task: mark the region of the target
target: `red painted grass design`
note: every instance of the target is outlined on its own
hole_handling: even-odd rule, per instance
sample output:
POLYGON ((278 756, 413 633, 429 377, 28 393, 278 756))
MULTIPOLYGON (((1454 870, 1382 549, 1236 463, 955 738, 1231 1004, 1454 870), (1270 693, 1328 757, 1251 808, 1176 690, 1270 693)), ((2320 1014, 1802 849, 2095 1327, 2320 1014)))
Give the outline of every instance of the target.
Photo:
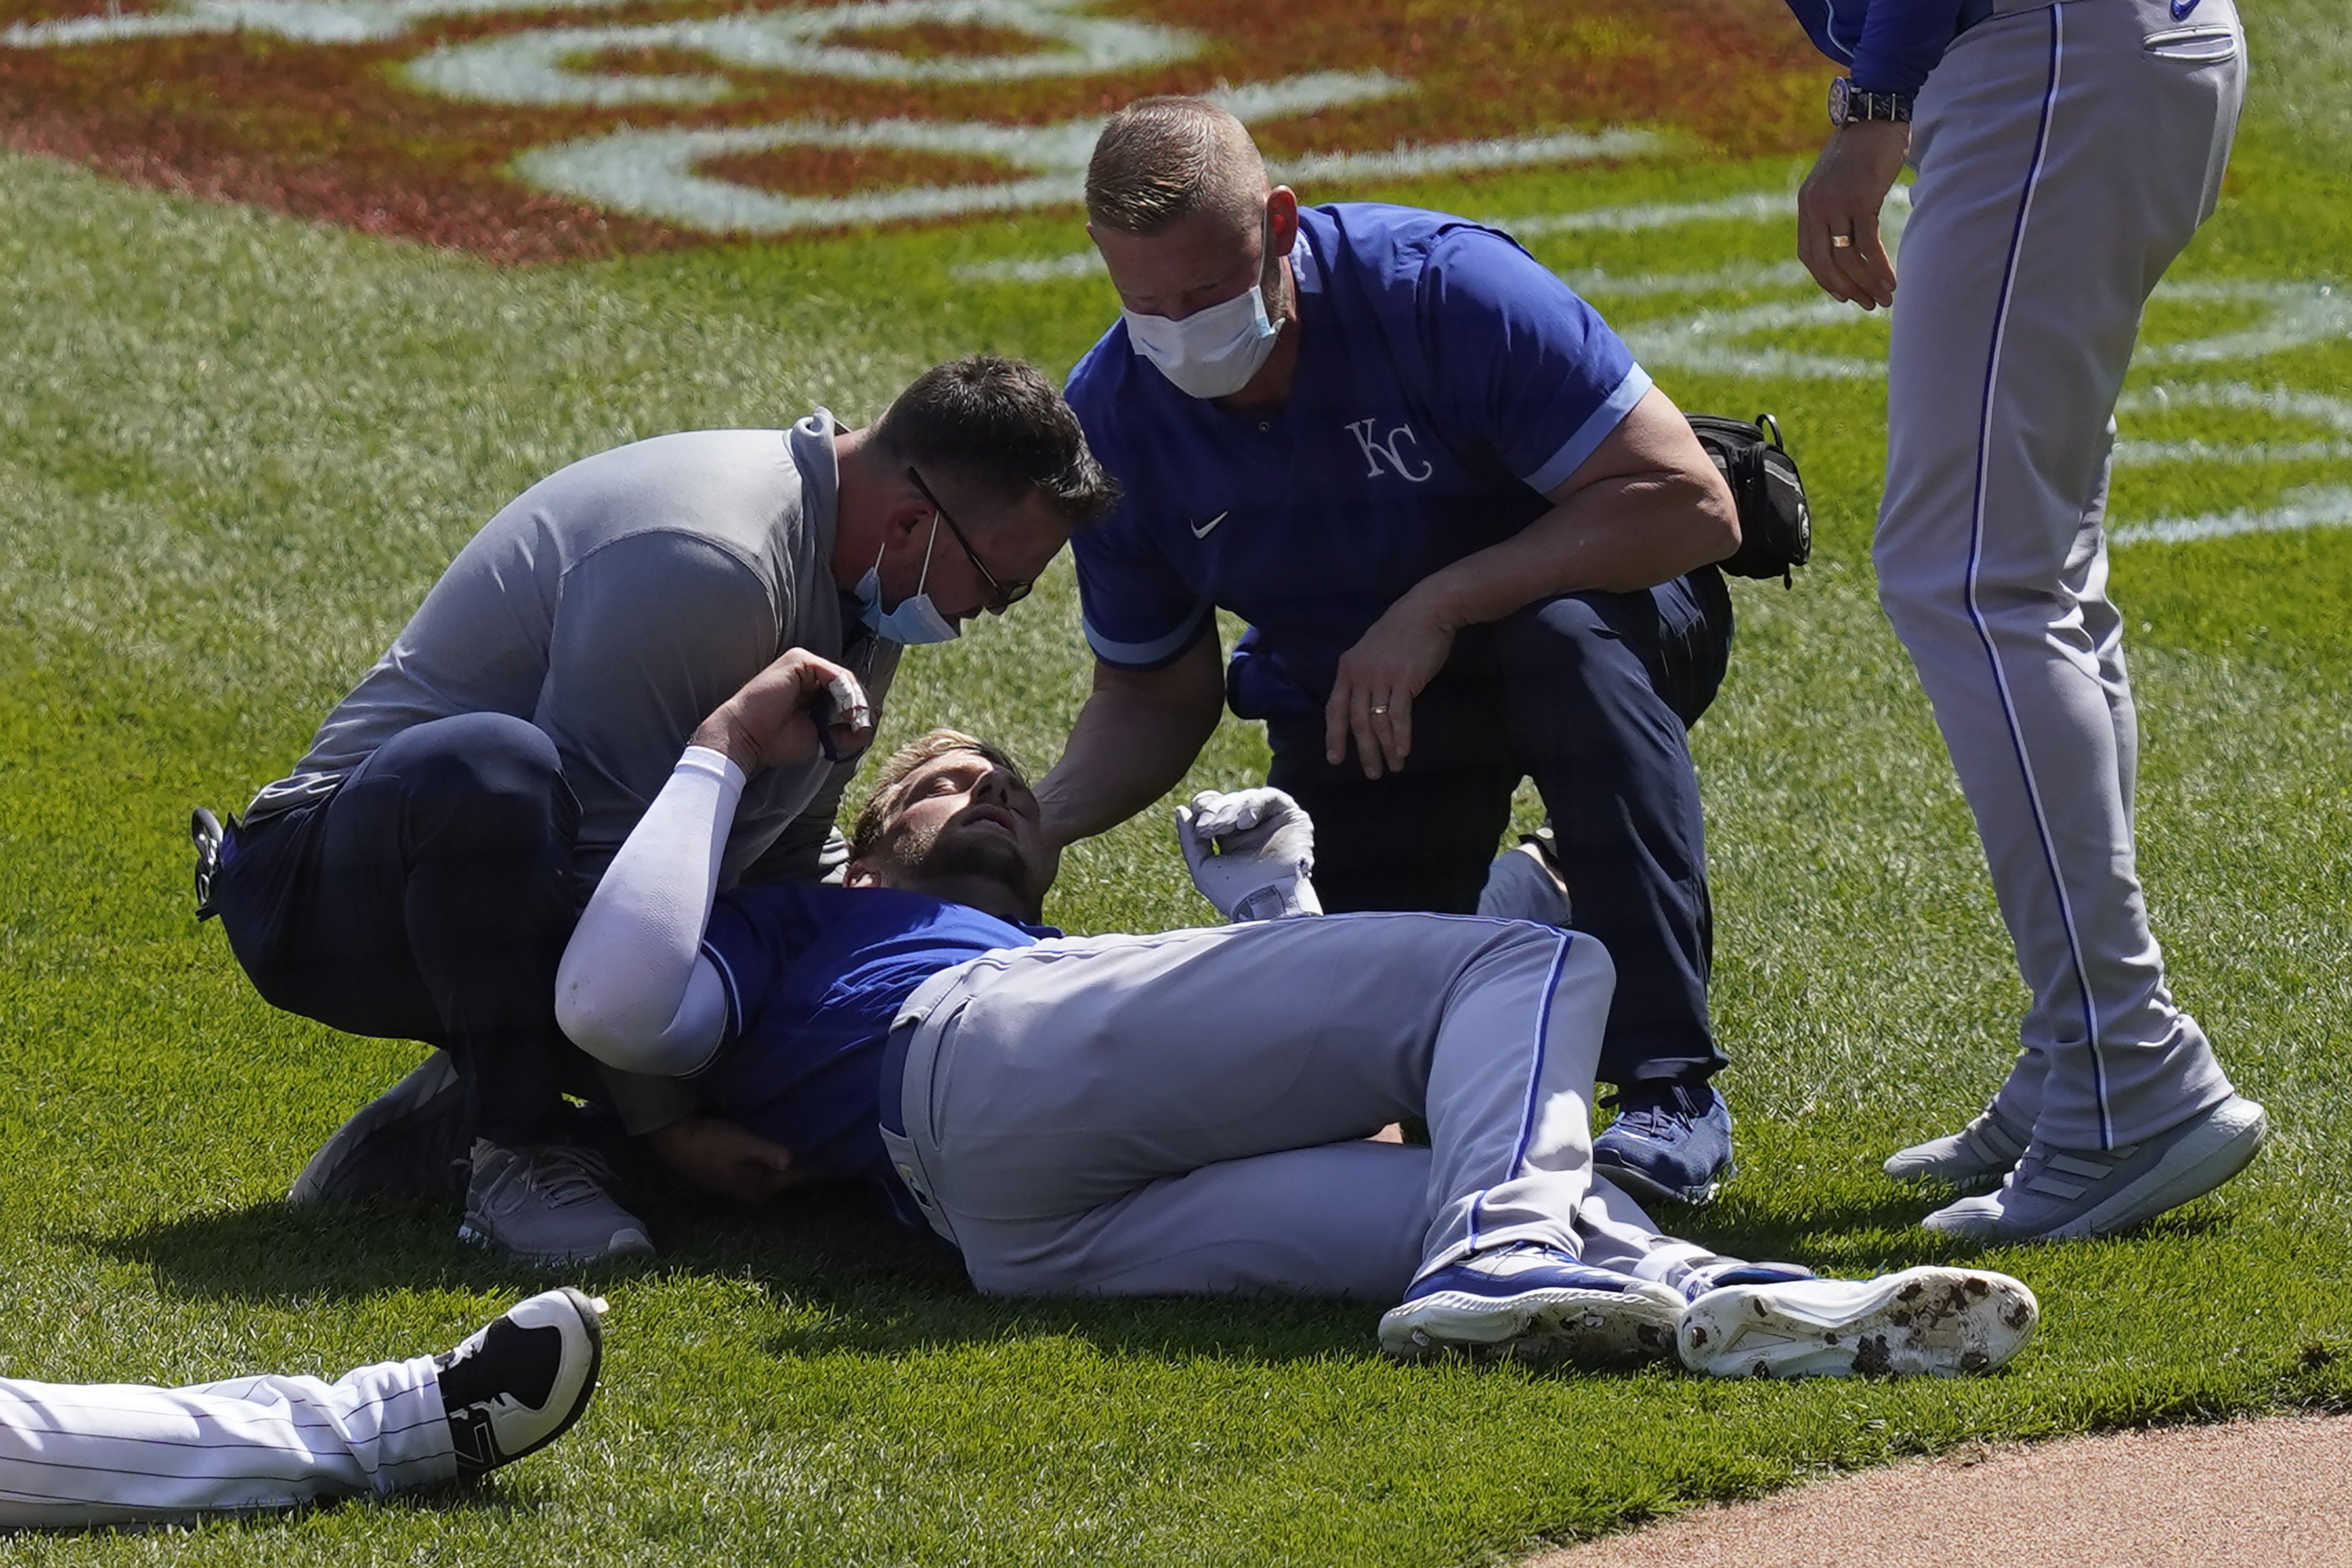
MULTIPOLYGON (((896 83, 732 72, 737 92, 719 105, 529 109, 446 101, 404 84, 396 68, 433 45, 542 26, 661 20, 742 10, 741 0, 647 1, 607 11, 444 19, 394 43, 323 47, 256 34, 131 40, 65 48, 0 48, 0 143, 87 163, 134 184, 231 200, 513 262, 540 262, 706 243, 710 237, 584 206, 528 188, 504 171, 520 151, 635 125, 742 126, 817 115, 837 122, 908 118, 1043 124, 1105 112, 1135 97, 1309 70, 1385 70, 1416 83, 1416 91, 1256 127, 1260 142, 1276 157, 1630 124, 1659 127, 1731 155, 1801 148, 1811 141, 1821 63, 1777 0, 1293 0, 1276 7, 1258 0, 1107 0, 1100 9, 1192 29, 1213 41, 1197 58, 1107 78, 1047 77, 986 84, 896 83)), ((807 149, 732 157, 710 167, 727 179, 817 195, 1002 176, 987 160, 807 149)), ((1020 52, 1024 37, 928 26, 854 40, 916 55, 1020 52)), ((91 0, 0 0, 0 24, 95 13, 91 0)), ((625 58, 672 68, 690 58, 646 52, 625 58)))

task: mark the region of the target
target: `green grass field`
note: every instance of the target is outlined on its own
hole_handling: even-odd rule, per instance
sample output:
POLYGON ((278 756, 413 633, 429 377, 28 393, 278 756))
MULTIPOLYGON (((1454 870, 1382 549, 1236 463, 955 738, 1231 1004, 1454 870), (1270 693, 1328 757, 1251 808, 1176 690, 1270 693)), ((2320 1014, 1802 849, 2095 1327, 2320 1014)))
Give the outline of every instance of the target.
MULTIPOLYGON (((541 472, 614 443, 683 426, 781 423, 822 402, 855 423, 930 360, 984 347, 1066 369, 1113 309, 1099 279, 958 271, 1079 249, 1075 214, 516 271, 234 208, 135 192, 56 163, 0 158, 0 1373, 173 1383, 267 1368, 314 1372, 442 1348, 536 1281, 457 1245, 447 1215, 292 1214, 277 1199, 315 1144, 416 1055, 273 1013, 252 994, 216 930, 191 921, 184 826, 192 803, 234 805, 282 770, 474 527, 541 472)), ((2352 1401, 2352 528, 2322 525, 2116 549, 2144 721, 2141 866, 2175 984, 2277 1131, 2244 1179, 2127 1238, 1980 1255, 2040 1293, 2042 1334, 2005 1375, 1950 1384, 1714 1384, 1664 1370, 1612 1377, 1386 1364, 1367 1310, 1311 1303, 989 1303, 926 1252, 825 1202, 752 1216, 653 1201, 661 1267, 612 1282, 606 1377, 592 1413, 564 1442, 472 1490, 181 1531, 8 1542, 22 1563, 1445 1564, 1493 1562, 1688 1505, 1952 1445, 2352 1401)), ((2022 1001, 1967 816, 1925 706, 1872 598, 1866 543, 1883 441, 1880 323, 1795 321, 1783 221, 1723 217, 1649 228, 1525 224, 1538 255, 1583 284, 1685 407, 1779 413, 1817 496, 1821 548, 1793 592, 1743 583, 1733 679, 1695 739, 1710 811, 1719 952, 1716 994, 1744 1169, 1717 1205, 1666 1222, 1726 1249, 1861 1272, 1957 1256, 1912 1227, 1926 1205, 1877 1173, 1887 1148, 1958 1124, 2006 1067, 2022 1001)), ((2225 203, 2158 300, 2127 397, 2112 516, 2122 528, 2244 512, 2352 518, 2351 75, 2337 0, 2269 0, 2250 16, 2259 68, 2225 203)), ((899 737, 949 721, 1050 762, 1087 678, 1066 565, 1017 614, 909 660, 890 719, 899 737)), ((1803 163, 1684 153, 1620 167, 1352 190, 1520 220, 1788 191, 1803 163)), ((1073 852, 1050 917, 1083 931, 1208 920, 1157 816, 1073 852)), ((1263 742, 1229 721, 1186 788, 1254 779, 1263 742)))

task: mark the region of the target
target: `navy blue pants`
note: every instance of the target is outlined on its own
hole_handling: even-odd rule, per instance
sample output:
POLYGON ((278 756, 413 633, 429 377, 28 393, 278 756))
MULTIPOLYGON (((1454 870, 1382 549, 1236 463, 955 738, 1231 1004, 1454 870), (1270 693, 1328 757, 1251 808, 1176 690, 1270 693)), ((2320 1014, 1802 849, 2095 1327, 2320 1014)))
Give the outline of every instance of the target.
POLYGON ((557 1029, 552 1009, 556 967, 584 898, 571 871, 579 810, 549 737, 525 720, 480 712, 418 724, 385 743, 328 798, 238 826, 215 883, 215 900, 232 948, 261 995, 273 1005, 355 1035, 418 1039, 450 1050, 465 1084, 478 1134, 508 1146, 551 1141, 564 1090, 594 1088, 592 1064, 557 1029))
POLYGON ((1473 913, 1521 778, 1533 777, 1550 816, 1571 900, 1573 928, 1596 936, 1614 960, 1619 976, 1597 1074, 1606 1083, 1707 1076, 1725 1064, 1706 1018, 1712 938, 1700 798, 1685 732, 1712 700, 1727 668, 1732 623, 1730 597, 1719 574, 1709 568, 1643 593, 1584 593, 1538 602, 1497 623, 1464 631, 1447 665, 1412 706, 1412 750, 1402 771, 1368 781, 1353 754, 1337 767, 1326 763, 1321 717, 1275 717, 1267 725, 1275 756, 1267 782, 1297 798, 1317 824, 1316 888, 1327 910, 1402 910, 1473 913))

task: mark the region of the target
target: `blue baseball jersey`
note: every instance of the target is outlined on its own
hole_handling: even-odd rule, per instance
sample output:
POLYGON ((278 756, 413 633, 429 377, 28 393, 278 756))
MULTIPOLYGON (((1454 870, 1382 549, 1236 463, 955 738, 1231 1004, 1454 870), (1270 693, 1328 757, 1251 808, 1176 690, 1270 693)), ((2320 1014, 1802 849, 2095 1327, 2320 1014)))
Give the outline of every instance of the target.
POLYGON ((1990 12, 1988 0, 1788 0, 1789 5, 1819 49, 1832 59, 1847 66, 1854 87, 1867 92, 1917 92, 1957 33, 1990 12))
POLYGON ((721 1114, 789 1150, 800 1168, 820 1177, 871 1180, 895 1194, 897 1184, 878 1133, 880 1057, 896 1013, 922 983, 940 971, 989 952, 1029 945, 1060 931, 1004 921, 967 906, 905 891, 775 881, 735 889, 719 897, 702 946, 725 983, 728 1019, 720 1053, 705 1078, 721 1114))
POLYGON ((1303 209, 1292 258, 1303 331, 1291 391, 1280 409, 1230 411, 1184 394, 1131 350, 1124 322, 1113 326, 1074 370, 1066 394, 1096 452, 1124 488, 1118 510, 1073 541, 1087 635, 1096 655, 1113 668, 1160 668, 1192 647, 1221 606, 1252 623, 1255 651, 1274 662, 1286 687, 1319 707, 1339 658, 1391 605, 1431 573, 1514 534, 1549 508, 1546 495, 1583 464, 1648 390, 1651 380, 1594 310, 1506 235, 1454 216, 1384 204, 1339 204, 1303 209))

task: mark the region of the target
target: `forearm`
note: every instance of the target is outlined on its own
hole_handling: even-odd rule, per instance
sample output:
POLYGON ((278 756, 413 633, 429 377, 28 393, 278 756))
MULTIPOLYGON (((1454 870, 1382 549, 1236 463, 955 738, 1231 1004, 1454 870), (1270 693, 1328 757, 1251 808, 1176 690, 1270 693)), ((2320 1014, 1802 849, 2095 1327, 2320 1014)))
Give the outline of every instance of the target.
POLYGON ((1181 781, 1218 722, 1223 708, 1222 660, 1216 637, 1211 632, 1167 668, 1139 676, 1097 665, 1093 692, 1083 707, 1061 758, 1036 788, 1046 836, 1057 847, 1105 831, 1152 805, 1181 781))
POLYGON ((700 941, 711 910, 728 832, 745 781, 741 770, 707 748, 689 747, 604 877, 566 947, 557 978, 556 1017, 565 1034, 597 1060, 627 1072, 663 1075, 690 1072, 706 1065, 724 1032, 724 1008, 716 976, 700 955, 700 941))
POLYGON ((1738 524, 1727 496, 1685 472, 1664 470, 1598 481, 1579 490, 1512 537, 1456 562, 1425 578, 1404 598, 1449 631, 1501 619, 1528 604, 1564 593, 1592 591, 1628 592, 1649 588, 1728 555, 1738 546, 1738 524))

